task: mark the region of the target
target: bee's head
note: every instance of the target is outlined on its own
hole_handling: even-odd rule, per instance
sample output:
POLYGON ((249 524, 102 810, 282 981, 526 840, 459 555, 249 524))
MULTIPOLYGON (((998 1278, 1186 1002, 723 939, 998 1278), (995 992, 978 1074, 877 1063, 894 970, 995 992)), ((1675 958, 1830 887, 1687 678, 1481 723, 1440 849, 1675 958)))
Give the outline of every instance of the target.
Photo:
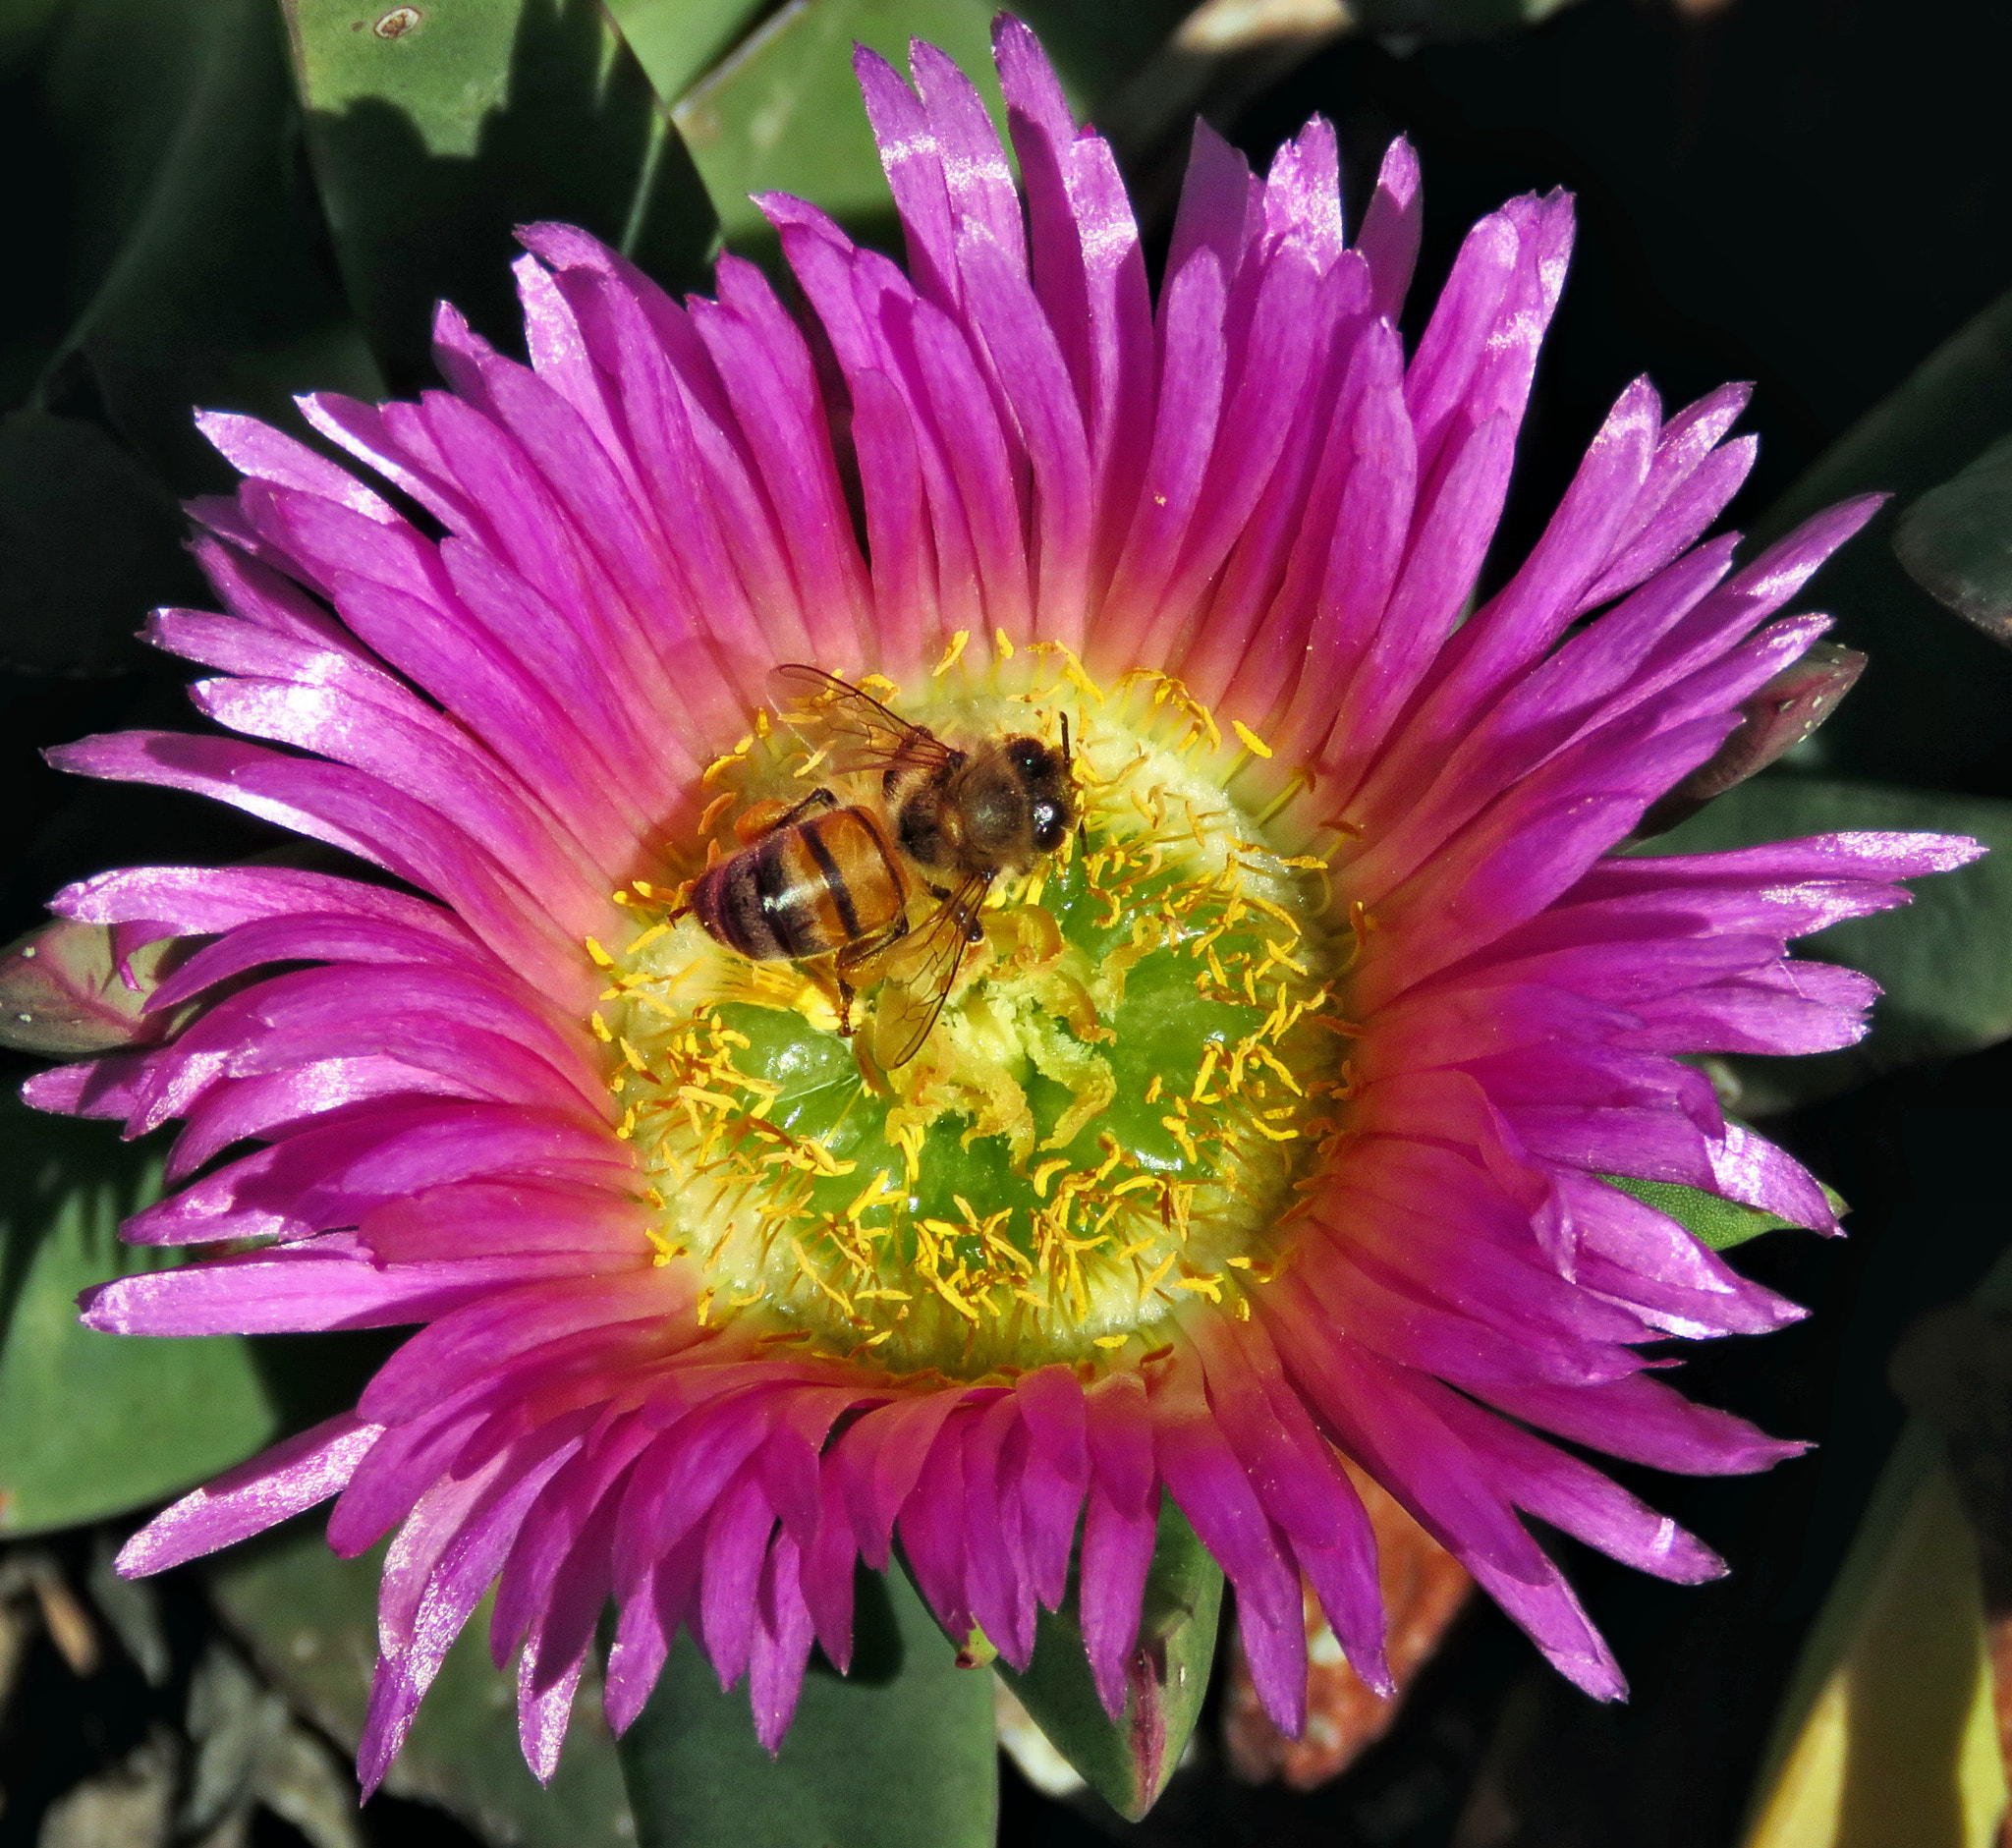
POLYGON ((1032 736, 1017 736, 1005 742, 1004 756, 1014 774, 1027 816, 1032 848, 1037 854, 1056 852, 1074 824, 1075 811, 1068 755, 1032 736))

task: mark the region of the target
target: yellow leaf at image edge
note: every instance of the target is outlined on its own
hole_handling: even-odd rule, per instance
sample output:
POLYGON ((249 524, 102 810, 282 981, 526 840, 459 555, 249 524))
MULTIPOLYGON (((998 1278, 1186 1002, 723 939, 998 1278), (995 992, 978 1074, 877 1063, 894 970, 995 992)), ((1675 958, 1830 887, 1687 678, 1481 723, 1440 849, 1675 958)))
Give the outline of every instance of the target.
POLYGON ((1998 1744, 1976 1547, 1936 1433, 1917 1421, 1898 1444, 1809 1644, 1760 1784, 1745 1848, 1990 1848, 2007 1806, 2007 1787, 1998 1744))

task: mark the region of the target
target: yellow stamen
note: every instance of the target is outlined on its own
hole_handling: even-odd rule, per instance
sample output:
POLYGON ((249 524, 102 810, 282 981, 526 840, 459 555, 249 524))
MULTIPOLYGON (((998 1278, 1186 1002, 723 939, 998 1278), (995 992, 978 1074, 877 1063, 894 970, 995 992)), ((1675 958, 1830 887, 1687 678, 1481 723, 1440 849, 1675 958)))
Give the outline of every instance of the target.
POLYGON ((1231 723, 1233 731, 1245 748, 1258 757, 1267 759, 1274 756, 1272 748, 1241 721, 1233 719, 1231 723))
POLYGON ((960 629, 953 632, 939 660, 931 672, 933 678, 940 678, 950 670, 962 656, 970 641, 969 630, 960 629))

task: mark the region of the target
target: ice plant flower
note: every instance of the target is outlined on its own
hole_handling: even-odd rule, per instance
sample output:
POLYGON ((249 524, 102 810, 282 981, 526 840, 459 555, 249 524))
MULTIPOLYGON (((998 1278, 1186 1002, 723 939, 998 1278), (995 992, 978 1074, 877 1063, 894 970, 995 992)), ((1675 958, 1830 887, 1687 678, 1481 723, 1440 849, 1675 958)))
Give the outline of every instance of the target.
POLYGON ((524 231, 525 366, 439 311, 440 393, 376 407, 324 394, 303 409, 378 485, 240 416, 202 424, 247 478, 235 499, 199 504, 200 556, 229 614, 158 612, 153 641, 218 671, 193 697, 229 735, 120 734, 56 754, 75 772, 200 791, 357 856, 375 876, 252 868, 127 869, 66 890, 62 915, 201 943, 152 996, 158 1010, 212 998, 172 1039, 33 1080, 38 1105, 181 1129, 168 1197, 127 1224, 133 1242, 234 1249, 96 1291, 91 1325, 147 1335, 418 1325, 349 1411, 179 1501, 129 1544, 124 1570, 154 1572, 334 1497, 329 1541, 351 1555, 391 1534, 363 1774, 379 1778, 449 1643, 493 1582, 495 1656, 518 1655, 525 1753, 549 1774, 601 1607, 619 1611, 604 1699, 618 1729, 638 1714, 683 1623, 776 1743, 814 1643, 847 1661, 855 1559, 884 1568, 895 1539, 937 1615, 1021 1663, 1076 1562, 1089 1656, 1108 1706, 1124 1704, 1160 1493, 1170 1493, 1234 1582, 1256 1686, 1288 1732, 1303 1709, 1303 1574, 1367 1680, 1384 1681, 1373 1543, 1341 1455, 1381 1482, 1585 1690, 1618 1697, 1618 1668, 1521 1514, 1680 1582, 1720 1571, 1709 1551, 1540 1433, 1678 1472, 1755 1471, 1799 1449, 1679 1396, 1642 1344, 1771 1328, 1798 1315, 1604 1176, 1674 1181, 1831 1230, 1824 1194, 1789 1156, 1731 1122, 1686 1053, 1815 1051, 1857 1038, 1872 987, 1856 973, 1784 958, 1785 939, 1905 900, 1899 878, 1961 864, 1972 845, 1925 835, 1845 834, 1705 857, 1615 856, 1647 806, 1715 752, 1747 695, 1810 646, 1824 619, 1768 620, 1871 510, 1838 507, 1737 570, 1732 537, 1700 540, 1750 465, 1730 387, 1666 420, 1646 382, 1625 390, 1535 550, 1466 620, 1572 236, 1566 198, 1519 198, 1473 228, 1414 352, 1397 335, 1422 209, 1412 151, 1393 145, 1353 245, 1343 235, 1333 131, 1315 119, 1259 179, 1202 127, 1156 300, 1109 147, 1073 122, 1035 40, 1009 19, 996 42, 1021 191, 974 87, 938 51, 915 46, 912 84, 865 51, 858 70, 909 244, 906 271, 793 198, 765 199, 805 306, 794 314, 750 263, 722 259, 716 299, 677 303, 589 236, 553 224, 524 231), (875 1061, 875 995, 846 1040, 828 965, 739 957, 689 913, 691 882, 782 803, 819 786, 871 809, 830 710, 776 699, 779 662, 837 674, 951 744, 1068 732, 1082 832, 991 889, 941 1018, 910 1061, 875 1061))

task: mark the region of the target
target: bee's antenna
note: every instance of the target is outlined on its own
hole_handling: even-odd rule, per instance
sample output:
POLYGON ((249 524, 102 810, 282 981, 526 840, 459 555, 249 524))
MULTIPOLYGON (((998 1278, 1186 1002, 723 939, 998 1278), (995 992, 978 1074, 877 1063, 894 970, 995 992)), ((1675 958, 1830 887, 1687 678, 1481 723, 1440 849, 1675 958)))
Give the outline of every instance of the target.
POLYGON ((1062 748, 1065 765, 1065 774, 1073 773, 1073 761, 1069 718, 1065 709, 1061 714, 1062 748))

